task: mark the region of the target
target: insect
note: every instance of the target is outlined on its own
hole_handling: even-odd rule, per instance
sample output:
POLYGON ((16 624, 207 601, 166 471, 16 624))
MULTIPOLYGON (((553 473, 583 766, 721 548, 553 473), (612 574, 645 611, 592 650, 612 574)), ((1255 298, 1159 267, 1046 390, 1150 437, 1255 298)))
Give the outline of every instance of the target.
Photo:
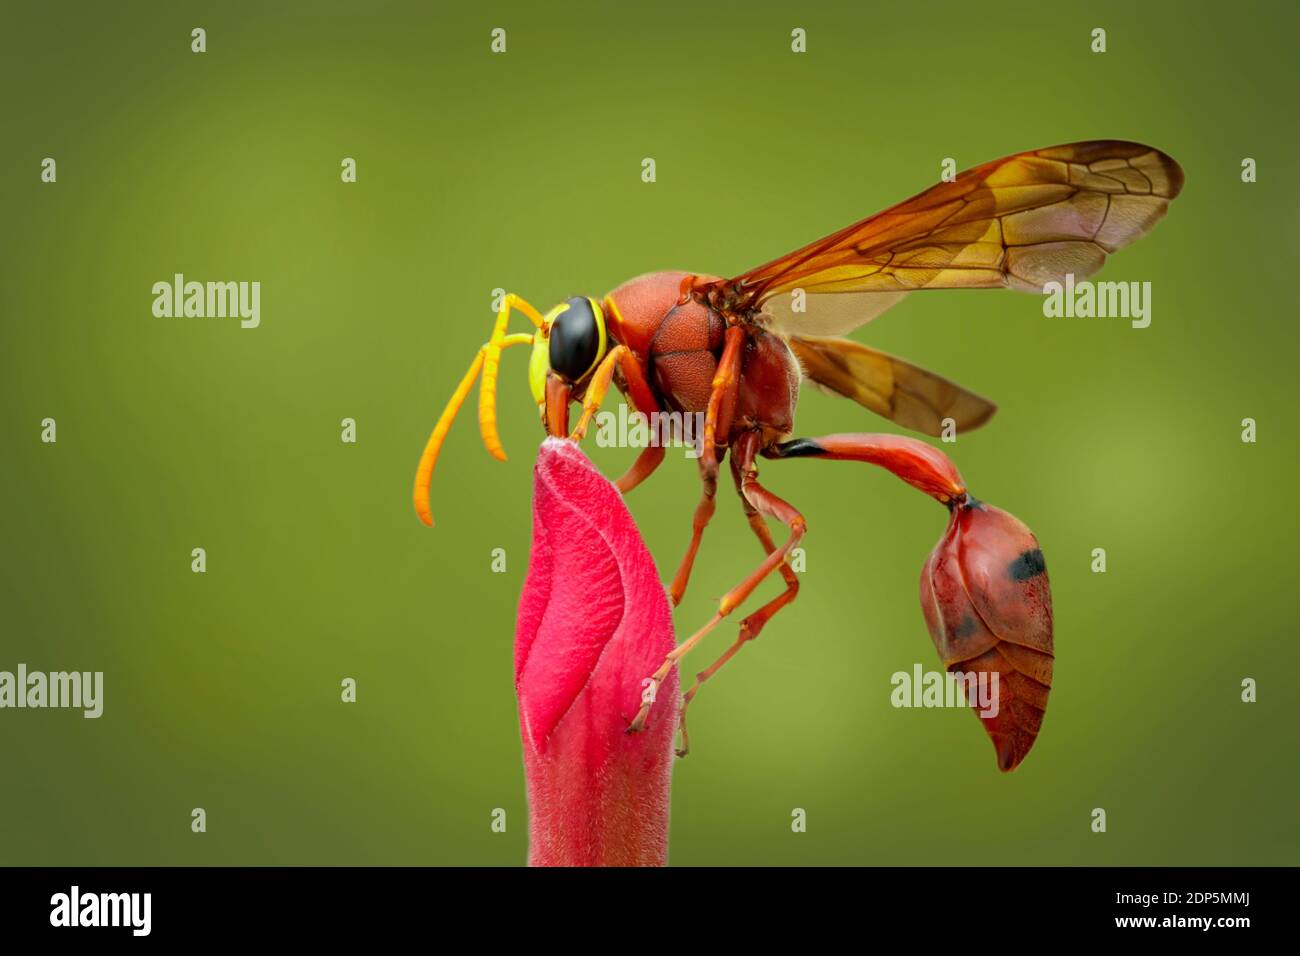
MULTIPOLYGON (((490 338, 480 349, 433 430, 418 467, 413 500, 421 520, 432 525, 428 499, 432 471, 448 429, 481 372, 479 419, 483 441, 494 458, 505 459, 496 427, 495 389, 503 350, 530 344, 529 383, 547 434, 581 440, 612 383, 645 415, 662 411, 704 414, 703 448, 698 462, 702 487, 686 552, 668 588, 674 605, 684 595, 704 532, 714 512, 719 469, 726 458, 745 514, 766 555, 760 565, 722 598, 713 617, 672 652, 651 678, 656 687, 676 664, 774 572, 782 575, 785 590, 742 620, 735 643, 696 678, 681 708, 682 750, 689 748, 684 714, 701 686, 798 594, 799 581, 788 560, 808 529, 801 512, 758 482, 757 460, 805 457, 865 461, 882 465, 949 507, 953 522, 927 566, 921 590, 930 631, 950 671, 974 660, 991 660, 1012 681, 1012 707, 1001 723, 985 721, 1004 770, 1020 762, 1037 732, 1052 674, 1051 614, 1041 550, 1022 523, 971 498, 954 466, 934 447, 904 436, 859 434, 793 439, 797 398, 802 379, 847 398, 907 429, 938 437, 946 420, 959 431, 977 428, 995 412, 993 403, 939 376, 842 336, 878 316, 912 290, 1009 288, 1042 293, 1045 283, 1092 275, 1112 253, 1150 231, 1182 188, 1183 171, 1171 157, 1149 146, 1123 141, 1089 141, 1024 152, 975 167, 904 202, 734 278, 683 272, 658 272, 630 280, 601 298, 574 296, 543 315, 518 295, 505 296, 490 338), (518 309, 534 324, 532 333, 507 333, 508 319, 518 309), (785 525, 786 542, 776 545, 765 519, 785 525), (580 401, 582 413, 570 431, 569 405, 580 401), (978 583, 990 566, 996 580, 982 591, 978 583)), ((665 457, 662 445, 651 443, 616 483, 625 494, 647 478, 665 457)), ((643 727, 649 704, 630 721, 629 732, 643 727)))

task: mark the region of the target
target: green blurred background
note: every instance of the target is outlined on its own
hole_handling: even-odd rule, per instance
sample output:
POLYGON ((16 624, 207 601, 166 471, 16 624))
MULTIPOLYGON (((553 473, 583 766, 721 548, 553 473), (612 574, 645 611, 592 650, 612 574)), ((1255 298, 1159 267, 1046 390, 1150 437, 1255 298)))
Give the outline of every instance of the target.
MULTIPOLYGON (((434 480, 435 531, 420 526, 409 505, 413 468, 437 413, 490 327, 492 289, 516 290, 541 307, 662 267, 735 274, 922 190, 949 156, 962 168, 1019 150, 1088 138, 1134 138, 1167 150, 1186 168, 1187 189, 1152 236, 1112 259, 1102 278, 1153 282, 1153 324, 1044 318, 1037 297, 988 291, 917 294, 856 336, 998 400, 993 423, 947 447, 977 494, 1026 520, 1047 552, 1057 612, 1057 676, 1043 732, 1023 767, 1005 776, 971 713, 891 708, 889 675, 938 663, 917 603, 917 574, 946 523, 942 509, 874 468, 806 461, 766 463, 764 483, 802 508, 810 521, 802 596, 701 695, 692 712, 693 754, 675 768, 671 858, 675 864, 1295 864, 1297 855, 1295 503, 1294 251, 1299 245, 1294 4, 621 4, 438 6, 330 2, 274 10, 267 4, 8 5, 0 31, 4 101, 0 420, 4 440, 0 668, 104 670, 105 715, 95 722, 68 711, 0 711, 0 862, 15 864, 520 864, 526 855, 526 810, 512 679, 513 618, 530 546, 530 460, 541 437, 519 352, 504 357, 500 418, 509 464, 485 456, 470 413, 455 427, 434 480), (153 318, 151 285, 180 271, 193 280, 260 280, 263 322, 153 318), (1258 704, 1239 702, 1242 677, 1260 681, 1258 704), (339 702, 341 678, 357 678, 359 702, 339 702), (491 28, 507 29, 508 53, 489 53, 491 28), (1259 183, 1240 182, 1242 157, 1259 161, 1259 183), (43 157, 57 158, 58 183, 38 181, 43 157), (44 417, 58 419, 58 444, 39 442, 44 417), (356 158, 359 182, 340 183, 341 158, 356 158), (1107 809, 1108 833, 1090 832, 1091 808, 1107 809), (192 807, 207 809, 208 833, 190 832, 192 807), (792 28, 807 29, 808 53, 790 53, 792 28), (1089 572, 1094 547, 1108 550, 1108 573, 1089 572), (1246 416, 1259 420, 1258 444, 1240 442, 1246 416), (342 418, 357 419, 358 443, 340 442, 342 418), (208 53, 189 51, 193 27, 206 28, 208 53), (207 549, 208 573, 190 572, 193 547, 207 549), (1096 26, 1108 30, 1108 53, 1089 52, 1096 26), (808 832, 790 832, 794 807, 808 811, 808 832), (656 159, 658 182, 641 182, 642 158, 656 159), (508 812, 507 833, 489 828, 496 807, 508 812), (490 573, 499 546, 509 571, 490 573)), ((726 484, 677 628, 689 634, 760 556, 726 484)), ((677 454, 628 501, 667 577, 685 545, 698 488, 694 465, 677 454)), ((890 429, 856 405, 805 391, 798 433, 890 429)), ((598 465, 618 474, 635 453, 587 444, 598 465)), ((727 625, 690 662, 697 670, 732 639, 727 625)))

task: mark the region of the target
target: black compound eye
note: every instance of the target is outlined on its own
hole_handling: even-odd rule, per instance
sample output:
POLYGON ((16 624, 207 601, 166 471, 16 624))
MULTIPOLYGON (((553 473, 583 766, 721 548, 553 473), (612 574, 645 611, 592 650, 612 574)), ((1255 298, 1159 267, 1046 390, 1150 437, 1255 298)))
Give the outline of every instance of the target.
POLYGON ((567 308, 552 322, 549 333, 549 356, 551 369, 572 383, 582 378, 595 364, 599 357, 601 335, 597 317, 590 300, 584 297, 573 297, 567 301, 567 308))

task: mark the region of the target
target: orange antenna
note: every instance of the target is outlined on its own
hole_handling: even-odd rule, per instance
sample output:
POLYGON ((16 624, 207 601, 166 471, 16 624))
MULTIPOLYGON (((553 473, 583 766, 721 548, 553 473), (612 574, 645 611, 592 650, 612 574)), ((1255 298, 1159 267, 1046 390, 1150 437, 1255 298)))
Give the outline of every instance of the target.
POLYGON ((418 465, 413 494, 415 510, 421 521, 428 526, 433 526, 429 497, 432 474, 443 444, 451 425, 482 370, 483 376, 480 392, 480 430, 488 452, 501 461, 506 459, 496 427, 496 388, 501 351, 511 346, 534 343, 534 334, 521 333, 507 335, 505 331, 512 308, 521 311, 544 333, 545 325, 543 318, 533 306, 512 293, 504 298, 489 342, 481 347, 439 418, 425 447, 418 465))
POLYGON ((543 318, 533 306, 511 292, 505 296, 498 314, 491 338, 484 348, 483 378, 480 389, 479 420, 481 436, 489 454, 501 461, 506 461, 506 456, 496 426, 496 391, 501 351, 511 344, 533 341, 532 336, 506 336, 506 329, 512 308, 517 308, 529 318, 539 331, 545 332, 545 324, 543 318))

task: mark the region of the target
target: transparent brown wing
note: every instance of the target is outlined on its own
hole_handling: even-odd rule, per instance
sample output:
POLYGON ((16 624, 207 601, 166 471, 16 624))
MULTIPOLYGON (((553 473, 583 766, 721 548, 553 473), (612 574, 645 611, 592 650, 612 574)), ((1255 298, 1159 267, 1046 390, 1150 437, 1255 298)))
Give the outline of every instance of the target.
MULTIPOLYGON (((720 281, 702 289, 734 312, 758 307, 775 296, 801 289, 809 295, 807 312, 790 314, 785 332, 824 330, 815 320, 818 293, 896 293, 935 288, 1013 288, 1040 292, 1047 281, 1061 281, 1068 272, 1080 279, 1099 270, 1107 255, 1149 232, 1181 190, 1184 172, 1172 158, 1152 147, 1124 141, 1089 141, 1026 152, 975 167, 888 210, 733 279, 720 281)), ((865 312, 864 322, 881 310, 865 312)))
POLYGON ((768 316, 770 327, 785 335, 804 334, 814 336, 838 336, 843 335, 873 320, 907 296, 907 292, 865 292, 828 295, 807 295, 802 303, 805 310, 796 313, 791 293, 782 293, 768 298, 762 305, 762 311, 768 316))
POLYGON ((995 404, 938 375, 919 368, 903 360, 847 339, 793 336, 788 341, 809 379, 826 389, 855 401, 872 411, 904 427, 937 437, 941 435, 944 419, 951 418, 959 432, 976 428, 986 422, 996 410, 995 404))

